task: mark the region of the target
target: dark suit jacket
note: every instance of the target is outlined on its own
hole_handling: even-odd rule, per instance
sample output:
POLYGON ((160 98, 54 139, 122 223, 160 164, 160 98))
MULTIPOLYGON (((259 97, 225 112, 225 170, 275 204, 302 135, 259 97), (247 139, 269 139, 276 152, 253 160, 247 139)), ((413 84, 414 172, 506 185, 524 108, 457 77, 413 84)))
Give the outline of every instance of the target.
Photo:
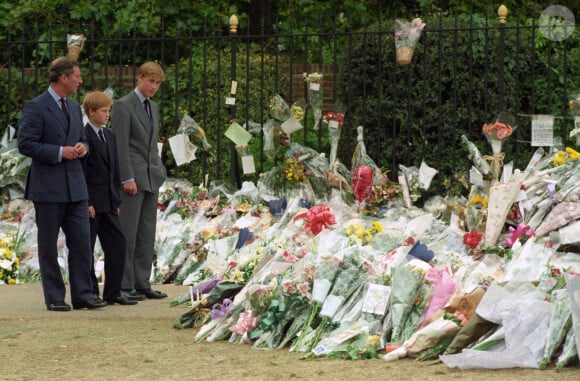
POLYGON ((106 140, 106 144, 102 144, 92 128, 88 123, 85 127, 85 132, 89 145, 91 153, 83 161, 89 196, 89 205, 93 206, 96 213, 100 213, 115 210, 120 206, 120 192, 121 186, 117 148, 115 136, 110 130, 103 128, 103 132, 106 140))
POLYGON ((72 99, 68 99, 70 118, 70 127, 63 112, 47 91, 27 103, 24 109, 18 132, 18 145, 20 153, 32 159, 25 191, 25 198, 37 202, 74 202, 87 200, 88 194, 82 166, 80 159, 58 161, 59 150, 61 146, 73 146, 79 142, 86 144, 86 138, 82 122, 82 116, 80 105, 72 99))
POLYGON ((159 110, 156 102, 151 102, 153 121, 152 125, 146 112, 135 91, 131 91, 129 94, 116 101, 112 108, 111 125, 117 139, 121 180, 124 182, 132 178, 136 181, 139 191, 157 192, 165 180, 166 176, 166 170, 159 156, 157 145, 158 140, 159 110))

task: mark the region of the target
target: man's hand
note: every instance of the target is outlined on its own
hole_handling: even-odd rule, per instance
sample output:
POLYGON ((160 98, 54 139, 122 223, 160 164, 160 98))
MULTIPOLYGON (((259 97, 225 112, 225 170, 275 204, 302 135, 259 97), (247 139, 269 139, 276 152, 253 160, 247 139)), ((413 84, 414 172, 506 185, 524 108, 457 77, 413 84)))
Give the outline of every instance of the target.
POLYGON ((123 184, 123 190, 130 195, 134 196, 135 195, 138 193, 138 189, 135 181, 130 181, 123 184))

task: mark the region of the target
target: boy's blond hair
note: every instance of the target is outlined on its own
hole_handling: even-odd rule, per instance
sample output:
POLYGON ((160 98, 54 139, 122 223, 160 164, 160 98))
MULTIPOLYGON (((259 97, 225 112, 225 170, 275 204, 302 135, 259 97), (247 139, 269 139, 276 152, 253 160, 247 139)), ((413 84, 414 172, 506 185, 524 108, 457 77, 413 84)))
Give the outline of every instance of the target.
POLYGON ((90 110, 97 110, 103 107, 108 107, 112 106, 113 102, 110 97, 103 92, 99 91, 94 91, 87 93, 83 101, 83 108, 87 117, 90 117, 90 110))
POLYGON ((148 61, 141 65, 138 70, 138 76, 144 78, 149 77, 153 77, 161 81, 165 81, 165 75, 163 70, 161 66, 157 63, 152 61, 148 61))

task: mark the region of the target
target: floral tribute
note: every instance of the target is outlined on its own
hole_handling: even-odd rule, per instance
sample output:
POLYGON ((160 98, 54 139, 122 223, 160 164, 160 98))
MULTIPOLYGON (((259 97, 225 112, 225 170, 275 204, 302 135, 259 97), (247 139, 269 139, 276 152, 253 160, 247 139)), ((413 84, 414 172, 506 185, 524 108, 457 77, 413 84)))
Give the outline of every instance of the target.
MULTIPOLYGON (((407 205, 388 184, 364 148, 361 126, 357 146, 350 169, 334 168, 345 180, 355 178, 351 188, 328 185, 329 162, 321 153, 293 142, 279 150, 274 178, 266 174, 255 184, 248 181, 234 193, 216 180, 207 187, 167 183, 168 190, 160 192, 160 208, 156 246, 155 281, 191 286, 190 291, 171 303, 191 308, 174 320, 174 328, 196 328, 194 342, 225 340, 259 349, 286 349, 303 352, 305 357, 322 356, 345 359, 376 358, 386 352, 384 360, 403 358, 438 359, 451 368, 547 367, 556 362, 560 367, 574 356, 569 306, 575 292, 561 275, 580 271, 578 252, 580 232, 579 163, 576 151, 537 151, 525 170, 513 169, 509 182, 491 181, 491 169, 474 144, 461 137, 481 176, 474 174, 469 196, 458 193, 426 199, 423 208, 407 205), (285 199, 284 212, 277 216, 269 210, 270 201, 285 199), (371 215, 367 206, 383 205, 371 215), (417 250, 422 245, 430 247, 421 256, 417 250), (282 169, 289 158, 293 159, 288 171, 282 169)), ((0 259, 2 283, 19 283, 14 274, 27 266, 14 240, 3 244, 0 259)), ((33 213, 22 216, 20 231, 33 232, 33 213)), ((412 176, 421 184, 424 180, 420 171, 412 176)), ((497 130, 494 138, 505 135, 497 130)))
POLYGON ((304 73, 304 79, 308 86, 307 95, 308 93, 308 103, 312 108, 314 116, 314 124, 313 128, 316 132, 319 128, 320 121, 322 117, 323 99, 323 87, 322 89, 323 73, 313 72, 315 73, 304 73))
POLYGON ((411 22, 404 20, 395 20, 395 44, 397 56, 397 64, 406 65, 411 62, 414 50, 417 43, 426 24, 419 18, 415 18, 411 22))
POLYGON ((21 257, 23 254, 21 251, 21 245, 23 236, 13 229, 8 229, 5 231, 0 232, 0 284, 19 284, 26 281, 25 274, 21 270, 21 257))
POLYGON ((328 112, 324 117, 323 122, 328 125, 329 131, 329 137, 331 146, 331 150, 329 158, 330 167, 333 168, 335 164, 337 153, 338 143, 340 139, 341 131, 344 121, 344 113, 340 112, 328 112))

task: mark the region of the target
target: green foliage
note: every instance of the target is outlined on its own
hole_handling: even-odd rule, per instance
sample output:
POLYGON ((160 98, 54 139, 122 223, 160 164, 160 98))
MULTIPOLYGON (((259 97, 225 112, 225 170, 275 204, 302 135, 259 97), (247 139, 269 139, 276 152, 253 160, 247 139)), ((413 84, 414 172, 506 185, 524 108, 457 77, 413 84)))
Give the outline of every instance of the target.
MULTIPOLYGON (((163 113, 162 130, 164 136, 171 137, 176 133, 184 113, 189 113, 205 131, 207 139, 212 147, 211 157, 200 153, 203 162, 195 161, 180 167, 176 167, 171 151, 167 152, 166 163, 171 177, 186 178, 196 185, 202 182, 204 172, 209 173, 211 179, 226 179, 230 176, 231 163, 230 159, 231 147, 230 142, 223 134, 232 122, 232 109, 224 104, 226 97, 230 97, 231 83, 231 48, 229 47, 200 42, 192 47, 191 56, 181 59, 178 65, 167 68, 167 82, 162 97, 162 103, 175 106, 171 112, 163 113)), ((250 121, 259 122, 269 119, 269 99, 276 93, 273 81, 261 81, 262 75, 266 78, 272 78, 277 74, 282 83, 288 82, 288 78, 283 72, 276 74, 275 56, 265 54, 258 45, 249 44, 240 46, 237 50, 236 78, 238 91, 236 95, 235 114, 240 124, 250 121)), ((257 171, 270 169, 274 162, 260 163, 261 135, 256 135, 248 149, 257 160, 256 167, 257 171)), ((198 141, 192 138, 193 143, 201 147, 198 141)), ((243 180, 253 181, 256 177, 250 177, 243 180)))

